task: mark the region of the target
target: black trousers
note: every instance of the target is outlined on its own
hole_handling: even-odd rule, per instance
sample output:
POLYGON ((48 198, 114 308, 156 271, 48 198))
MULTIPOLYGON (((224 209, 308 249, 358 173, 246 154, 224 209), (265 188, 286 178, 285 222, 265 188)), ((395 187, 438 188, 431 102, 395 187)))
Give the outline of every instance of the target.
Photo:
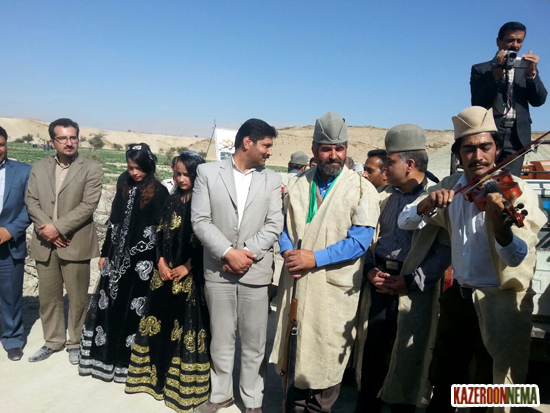
MULTIPOLYGON (((451 406, 451 385, 456 384, 469 384, 469 363, 475 358, 476 366, 472 384, 492 384, 492 359, 485 347, 482 340, 477 314, 471 297, 464 298, 459 286, 456 282, 440 296, 440 316, 438 324, 433 357, 429 371, 429 379, 433 387, 433 394, 426 413, 435 413, 454 412, 455 408, 451 406)), ((482 412, 487 408, 471 408, 471 411, 482 412)))
MULTIPOLYGON (((497 161, 499 163, 507 158, 511 155, 516 152, 524 146, 520 141, 518 135, 516 126, 510 128, 505 128, 499 127, 499 134, 503 137, 504 141, 503 147, 497 161)), ((504 168, 509 171, 514 175, 520 177, 523 164, 524 160, 524 155, 515 161, 511 164, 504 168)))

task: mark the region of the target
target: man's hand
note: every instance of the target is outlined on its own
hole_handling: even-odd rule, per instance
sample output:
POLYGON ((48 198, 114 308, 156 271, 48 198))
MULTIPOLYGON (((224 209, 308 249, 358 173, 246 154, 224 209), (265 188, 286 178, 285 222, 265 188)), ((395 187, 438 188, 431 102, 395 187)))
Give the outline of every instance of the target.
POLYGON ((172 278, 171 270, 166 263, 163 256, 159 259, 158 266, 160 278, 164 281, 168 281, 173 279, 172 278))
MULTIPOLYGON (((503 65, 505 63, 508 50, 499 50, 499 51, 494 58, 493 61, 499 64, 499 65, 503 65)), ((503 73, 503 68, 499 67, 500 68, 494 68, 492 69, 494 78, 498 81, 498 80, 502 78, 504 71, 503 73)))
MULTIPOLYGON (((511 218, 505 214, 505 198, 499 193, 489 193, 487 196, 487 201, 485 213, 486 221, 491 224, 494 230, 495 238, 501 246, 507 246, 513 241, 513 234, 511 229, 506 222, 511 218)), ((511 202, 516 198, 511 195, 511 202)))
POLYGON ((288 250, 288 254, 286 250, 284 254, 285 261, 285 265, 294 278, 299 278, 303 275, 299 273, 316 267, 316 263, 314 255, 312 251, 308 250, 288 250))
POLYGON ((188 269, 183 265, 181 265, 171 270, 171 275, 172 279, 179 282, 182 278, 188 275, 189 273, 188 269))
POLYGON ((61 235, 60 234, 56 227, 51 223, 46 223, 48 224, 43 224, 39 226, 39 233, 38 235, 48 242, 54 242, 56 238, 57 238, 61 235))
MULTIPOLYGON (((399 275, 397 276, 389 276, 386 281, 388 282, 384 286, 384 290, 390 290, 392 295, 404 295, 408 294, 408 289, 403 276, 399 275)), ((388 293, 385 291, 378 291, 381 292, 388 293)))
POLYGON ((0 227, 0 245, 3 244, 13 238, 9 231, 5 228, 4 227, 0 227))
POLYGON ((52 242, 55 246, 59 248, 63 248, 67 247, 70 243, 70 240, 67 239, 60 235, 59 236, 52 241, 52 242))
POLYGON ((382 271, 378 268, 375 267, 368 272, 367 277, 372 284, 378 288, 382 287, 387 281, 390 276, 389 274, 382 271))
POLYGON ((232 248, 225 254, 224 258, 225 262, 224 269, 226 264, 231 271, 227 271, 233 273, 240 274, 244 274, 249 268, 251 266, 256 255, 249 251, 244 249, 236 249, 232 248))
POLYGON ((436 208, 446 208, 452 202, 455 192, 451 190, 442 189, 432 192, 423 200, 418 204, 417 209, 418 213, 422 215, 427 213, 436 208))
POLYGON ((100 271, 101 271, 104 265, 105 261, 105 257, 100 257, 99 261, 98 262, 98 266, 100 271))
POLYGON ((531 49, 528 53, 524 54, 521 58, 529 63, 529 64, 526 71, 526 75, 531 78, 535 76, 537 72, 536 68, 538 63, 540 59, 539 56, 533 54, 531 49))

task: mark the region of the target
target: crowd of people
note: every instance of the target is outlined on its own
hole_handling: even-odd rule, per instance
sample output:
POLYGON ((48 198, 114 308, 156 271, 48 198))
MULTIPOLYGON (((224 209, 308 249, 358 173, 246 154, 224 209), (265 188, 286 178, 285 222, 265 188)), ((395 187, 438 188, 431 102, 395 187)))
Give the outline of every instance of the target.
POLYGON ((510 201, 529 210, 522 226, 510 225, 506 198, 499 192, 489 193, 483 211, 454 191, 474 181, 492 167, 502 155, 524 141, 520 108, 510 115, 510 102, 522 105, 521 91, 527 89, 525 102, 543 104, 547 94, 536 70, 537 55, 525 55, 526 67, 502 68, 505 50, 519 49, 525 35, 525 26, 507 22, 497 40, 499 51, 488 68, 476 64, 472 70, 472 105, 452 118, 455 140, 451 150, 464 170, 430 187, 425 132, 415 124, 400 124, 388 130, 384 148, 369 151, 362 176, 349 167, 347 121, 332 110, 316 120, 312 140, 312 159, 302 151, 292 154, 285 177, 265 167, 277 137, 277 130, 259 118, 245 121, 236 134, 234 155, 226 160, 208 163, 196 152, 185 150, 172 161, 173 177, 161 183, 156 177, 157 158, 146 143, 129 144, 126 151, 127 170, 118 179, 103 244, 100 250, 93 216, 102 192, 102 166, 79 155, 79 125, 66 117, 52 122, 48 131, 56 154, 30 166, 7 158, 7 132, 0 127, 0 303, 2 310, 2 343, 11 361, 22 359, 25 337, 22 321, 22 291, 27 227, 33 223, 30 257, 36 261, 44 345, 28 358, 37 363, 64 349, 80 375, 124 384, 126 393, 147 393, 179 412, 214 413, 234 403, 233 384, 237 331, 240 339, 239 393, 247 413, 261 413, 266 384, 267 326, 276 242, 284 263, 277 290, 277 329, 269 360, 286 379, 285 395, 293 412, 330 412, 337 399, 346 368, 355 368, 359 393, 355 412, 378 412, 386 402, 393 412, 414 412, 417 406, 427 406, 428 413, 454 411, 448 396, 453 383, 524 384, 527 371, 533 306, 531 285, 536 259, 537 233, 547 220, 532 189, 515 176, 522 195, 510 201), (99 257, 100 277, 94 294, 88 299, 91 259, 99 257), (288 346, 289 311, 295 304, 297 325, 295 347, 288 346), (69 296, 68 338, 63 311, 63 287, 69 296), (454 282, 443 290, 442 276, 452 265, 454 282), (518 79, 521 69, 526 73, 517 86, 503 79, 518 79), (475 359, 475 372, 468 369, 475 359))

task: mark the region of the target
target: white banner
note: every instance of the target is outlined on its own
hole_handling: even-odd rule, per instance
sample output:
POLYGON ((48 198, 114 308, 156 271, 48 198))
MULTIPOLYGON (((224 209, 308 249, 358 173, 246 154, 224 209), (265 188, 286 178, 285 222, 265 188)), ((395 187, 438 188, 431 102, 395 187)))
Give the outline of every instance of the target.
POLYGON ((234 144, 237 130, 217 128, 216 126, 214 133, 214 136, 216 148, 216 160, 223 160, 228 158, 233 155, 235 151, 234 144))

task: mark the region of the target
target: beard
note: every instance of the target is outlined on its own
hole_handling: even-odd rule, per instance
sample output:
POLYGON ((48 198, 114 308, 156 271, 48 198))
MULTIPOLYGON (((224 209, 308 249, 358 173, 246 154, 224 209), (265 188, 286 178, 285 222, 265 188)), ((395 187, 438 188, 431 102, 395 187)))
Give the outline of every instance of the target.
POLYGON ((343 168, 344 162, 344 161, 336 159, 336 160, 331 161, 327 159, 325 161, 318 163, 317 167, 318 167, 323 175, 328 176, 335 176, 339 175, 343 168))

